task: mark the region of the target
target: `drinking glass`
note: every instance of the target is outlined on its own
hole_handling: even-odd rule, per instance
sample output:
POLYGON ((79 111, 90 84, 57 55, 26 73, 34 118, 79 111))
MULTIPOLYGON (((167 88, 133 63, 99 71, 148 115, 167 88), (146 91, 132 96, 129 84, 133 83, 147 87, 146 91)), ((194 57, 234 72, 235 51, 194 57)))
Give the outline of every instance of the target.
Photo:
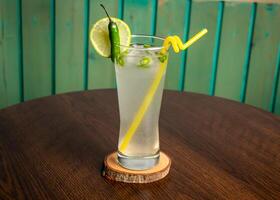
POLYGON ((142 35, 132 35, 131 46, 120 46, 121 52, 115 61, 115 67, 118 98, 120 118, 120 125, 118 147, 118 161, 123 167, 134 170, 142 170, 151 168, 157 164, 159 159, 160 146, 159 141, 159 126, 158 124, 164 84, 168 54, 161 51, 163 47, 162 48, 163 39, 159 37, 142 35), (152 98, 151 102, 148 106, 141 121, 126 146, 121 148, 122 143, 127 139, 127 133, 134 121, 139 109, 143 103, 145 97, 148 93, 161 67, 164 67, 164 72, 152 98))

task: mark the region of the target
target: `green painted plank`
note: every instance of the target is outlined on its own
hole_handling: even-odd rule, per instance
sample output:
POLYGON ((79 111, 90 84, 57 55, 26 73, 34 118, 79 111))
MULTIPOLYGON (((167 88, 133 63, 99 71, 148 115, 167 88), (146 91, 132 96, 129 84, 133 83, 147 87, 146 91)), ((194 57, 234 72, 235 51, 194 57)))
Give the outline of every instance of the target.
POLYGON ((51 88, 52 84, 51 80, 51 74, 52 74, 50 54, 51 50, 50 45, 50 2, 45 0, 24 0, 22 3, 22 11, 23 19, 22 23, 23 29, 23 50, 24 80, 24 84, 25 98, 26 100, 48 95, 52 94, 51 93, 51 88))
POLYGON ((56 94, 56 56, 56 0, 50 0, 50 42, 51 42, 50 46, 51 50, 50 54, 51 58, 51 83, 51 91, 53 95, 56 94))
POLYGON ((89 59, 88 61, 89 41, 89 20, 90 4, 89 6, 90 0, 84 0, 84 8, 83 31, 83 45, 84 49, 83 54, 84 54, 83 67, 83 86, 84 90, 88 90, 88 65, 89 59))
MULTIPOLYGON (((156 35, 160 36, 165 37, 169 35, 177 35, 181 38, 183 38, 185 19, 186 1, 175 1, 163 0, 158 2, 156 35)), ((176 54, 171 50, 169 54, 168 65, 165 83, 165 88, 170 89, 177 90, 178 88, 179 76, 182 53, 176 54)))
POLYGON ((19 49, 19 40, 17 26, 18 22, 17 17, 17 9, 16 11, 17 1, 15 0, 1 0, 0 3, 0 108, 20 102, 20 70, 19 49))
POLYGON ((84 53, 84 45, 83 41, 84 37, 83 29, 84 25, 83 23, 84 17, 84 0, 68 0, 66 4, 64 0, 56 0, 56 89, 57 93, 62 93, 64 92, 82 90, 83 88, 83 75, 84 53))
POLYGON ((152 8, 151 20, 150 35, 156 36, 154 35, 156 35, 157 17, 158 0, 152 0, 152 6, 151 4, 152 8))
MULTIPOLYGON (((189 39, 190 22, 191 14, 191 7, 192 3, 191 0, 187 0, 189 1, 186 1, 185 16, 184 29, 183 33, 183 37, 182 39, 184 43, 189 39)), ((182 52, 182 54, 180 68, 179 77, 178 90, 180 91, 184 91, 185 85, 185 81, 186 65, 186 61, 188 49, 187 49, 182 52)))
POLYGON ((247 103, 268 110, 269 108, 270 101, 273 82, 273 78, 275 70, 278 46, 280 39, 280 28, 279 24, 280 14, 280 5, 272 5, 258 4, 256 16, 255 29, 253 39, 253 45, 251 55, 251 60, 249 68, 249 72, 247 90, 245 101, 247 103))
POLYGON ((279 115, 280 115, 280 44, 279 42, 278 49, 278 54, 276 63, 276 67, 274 75, 274 82, 272 94, 271 108, 270 112, 271 111, 279 115))
POLYGON ((124 0, 118 0, 118 17, 119 19, 123 19, 124 9, 124 0))
POLYGON ((232 3, 226 2, 225 4, 224 11, 221 40, 220 43, 220 52, 218 62, 217 76, 216 83, 215 95, 235 100, 240 100, 240 90, 242 82, 242 75, 243 65, 245 60, 245 56, 247 36, 250 18, 250 4, 246 3, 232 3))
MULTIPOLYGON (((107 88, 111 88, 114 87, 115 83, 115 76, 114 65, 111 61, 110 59, 102 57, 95 51, 91 44, 89 44, 89 60, 88 67, 89 72, 88 76, 89 82, 88 88, 91 89, 107 88)), ((106 17, 104 10, 100 7, 100 3, 104 4, 109 13, 112 17, 117 17, 118 13, 118 1, 112 0, 105 0, 101 1, 91 0, 90 3, 90 28, 100 19, 106 17)))
POLYGON ((154 3, 150 0, 125 0, 124 3, 124 20, 129 26, 131 30, 132 34, 146 34, 150 35, 151 31, 152 21, 152 3, 154 3))
POLYGON ((23 65, 23 41, 22 24, 22 0, 17 0, 16 6, 17 22, 17 26, 18 44, 18 50, 19 68, 19 91, 20 101, 23 102, 24 100, 24 77, 23 70, 24 72, 23 65))
POLYGON ((217 22, 217 26, 215 38, 215 44, 213 52, 212 69, 210 82, 209 95, 213 96, 215 94, 216 82, 217 71, 218 65, 218 60, 220 51, 220 43, 222 27, 223 16, 224 8, 224 2, 222 1, 220 1, 218 5, 218 11, 217 22))
POLYGON ((191 37, 202 29, 207 28, 209 33, 192 46, 188 51, 186 66, 185 83, 185 90, 194 92, 207 94, 209 93, 210 81, 211 77, 213 52, 215 41, 216 26, 218 10, 218 2, 192 2, 192 10, 190 26, 190 30, 189 37, 191 37))
POLYGON ((255 25, 255 22, 257 5, 256 3, 252 3, 251 6, 250 16, 250 20, 248 28, 248 34, 247 38, 245 54, 245 58, 242 75, 242 81, 240 95, 240 102, 244 103, 245 101, 246 92, 247 88, 248 77, 249 67, 251 56, 252 45, 254 29, 255 25))

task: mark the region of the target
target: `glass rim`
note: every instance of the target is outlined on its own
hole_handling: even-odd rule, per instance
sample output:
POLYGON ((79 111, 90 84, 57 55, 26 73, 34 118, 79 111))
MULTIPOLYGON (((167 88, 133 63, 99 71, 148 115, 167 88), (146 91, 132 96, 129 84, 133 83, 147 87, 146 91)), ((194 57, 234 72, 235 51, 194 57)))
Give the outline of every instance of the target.
MULTIPOLYGON (((121 44, 117 46, 127 49, 125 50, 136 50, 145 51, 149 50, 152 51, 159 50, 163 49, 163 47, 162 45, 160 46, 146 47, 142 47, 138 48, 140 47, 135 48, 137 47, 122 45, 121 44)), ((130 38, 147 38, 159 40, 163 42, 164 40, 164 38, 157 36, 148 35, 142 34, 134 34, 130 36, 132 37, 130 38)), ((134 43, 129 43, 132 44, 134 43)))

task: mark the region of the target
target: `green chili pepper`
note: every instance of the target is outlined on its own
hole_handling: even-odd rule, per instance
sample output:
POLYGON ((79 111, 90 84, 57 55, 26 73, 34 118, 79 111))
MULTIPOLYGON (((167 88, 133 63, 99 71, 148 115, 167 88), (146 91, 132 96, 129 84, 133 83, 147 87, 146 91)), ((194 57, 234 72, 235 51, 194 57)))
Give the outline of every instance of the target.
POLYGON ((148 48, 152 46, 149 44, 144 44, 144 46, 143 44, 144 48, 148 48))
POLYGON ((167 60, 167 55, 163 55, 157 59, 161 60, 159 61, 163 63, 167 60))
POLYGON ((137 66, 143 68, 148 68, 151 61, 152 60, 148 57, 143 57, 139 62, 137 66))
POLYGON ((167 60, 167 55, 160 52, 156 52, 156 53, 158 56, 159 61, 163 63, 167 60))
POLYGON ((116 63, 121 67, 123 67, 125 63, 125 58, 128 54, 129 52, 130 51, 126 50, 120 53, 120 54, 116 56, 116 63))
POLYGON ((112 61, 114 62, 118 55, 119 55, 120 51, 120 40, 118 27, 116 23, 112 21, 112 20, 106 10, 103 4, 100 4, 100 5, 104 10, 109 20, 108 28, 109 32, 109 36, 111 45, 111 56, 110 56, 112 61))
POLYGON ((125 63, 124 60, 124 56, 122 55, 118 55, 120 56, 117 56, 116 60, 117 64, 121 67, 123 67, 125 63))

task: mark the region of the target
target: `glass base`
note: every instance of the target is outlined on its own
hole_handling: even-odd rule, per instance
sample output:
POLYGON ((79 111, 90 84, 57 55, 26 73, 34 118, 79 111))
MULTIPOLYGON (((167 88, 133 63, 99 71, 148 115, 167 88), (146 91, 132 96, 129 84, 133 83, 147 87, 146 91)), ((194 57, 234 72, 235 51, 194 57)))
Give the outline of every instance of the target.
POLYGON ((156 154, 152 156, 143 156, 145 157, 139 156, 134 157, 132 156, 126 156, 119 152, 117 157, 119 164, 123 167, 132 170, 146 170, 152 168, 159 163, 159 152, 156 154))

